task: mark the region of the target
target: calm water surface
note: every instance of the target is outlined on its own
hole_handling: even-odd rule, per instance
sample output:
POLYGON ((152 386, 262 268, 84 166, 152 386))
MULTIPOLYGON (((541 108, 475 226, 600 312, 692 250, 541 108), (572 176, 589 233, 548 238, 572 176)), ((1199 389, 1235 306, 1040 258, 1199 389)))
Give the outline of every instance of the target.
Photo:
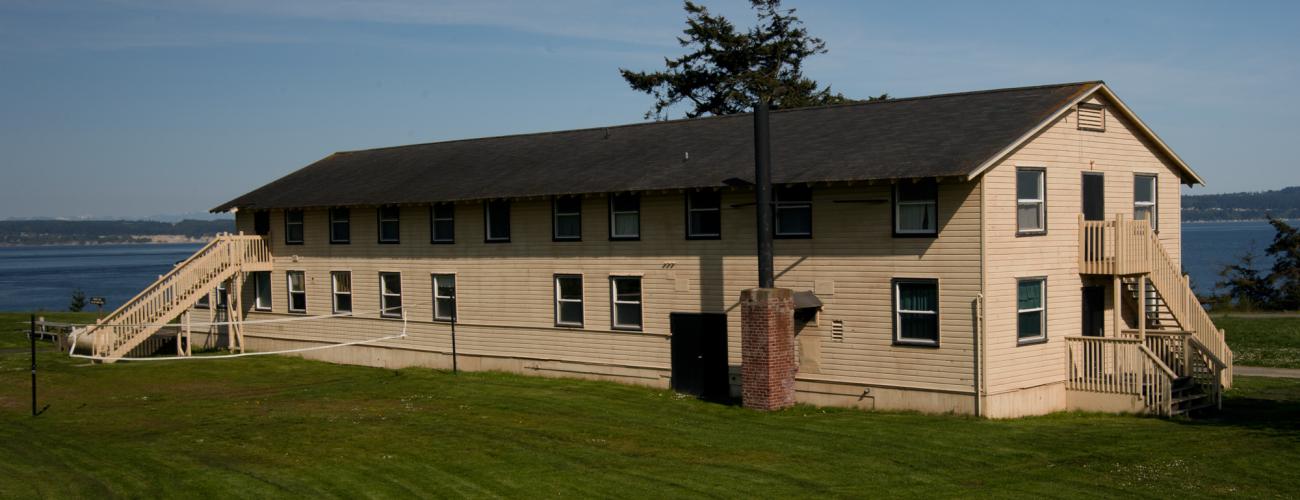
MULTIPOLYGON (((73 290, 80 288, 89 296, 104 296, 107 301, 106 310, 111 310, 132 297, 175 264, 189 256, 201 246, 197 244, 161 244, 155 245, 70 246, 18 247, 0 248, 0 311, 65 310, 73 290)), ((1260 255, 1272 240, 1273 230, 1266 222, 1220 222, 1216 223, 1190 223, 1183 226, 1183 249, 1184 265, 1198 291, 1205 292, 1211 289, 1222 266, 1235 260, 1250 248, 1260 255)))

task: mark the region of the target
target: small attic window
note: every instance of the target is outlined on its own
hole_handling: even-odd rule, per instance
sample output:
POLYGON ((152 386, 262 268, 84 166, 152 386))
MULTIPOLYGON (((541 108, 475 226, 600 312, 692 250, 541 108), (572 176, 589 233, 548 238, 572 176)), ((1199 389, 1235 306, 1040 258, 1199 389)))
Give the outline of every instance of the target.
POLYGON ((1079 103, 1077 111, 1077 122, 1079 130, 1084 130, 1101 132, 1105 132, 1105 109, 1103 105, 1094 103, 1079 103))

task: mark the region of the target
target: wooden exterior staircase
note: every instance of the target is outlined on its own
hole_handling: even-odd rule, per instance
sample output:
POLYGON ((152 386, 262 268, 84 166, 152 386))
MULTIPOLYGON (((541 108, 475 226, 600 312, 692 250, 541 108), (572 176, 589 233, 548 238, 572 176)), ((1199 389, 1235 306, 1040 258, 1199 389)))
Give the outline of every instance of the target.
MULTIPOLYGON (((233 284, 228 305, 231 319, 240 318, 240 289, 244 273, 271 270, 271 254, 266 241, 260 236, 222 234, 218 236, 119 308, 77 334, 80 339, 88 339, 93 358, 106 363, 117 361, 194 306, 198 301, 228 279, 233 284)), ((229 332, 232 340, 240 335, 238 324, 232 324, 229 332)))
POLYGON ((1106 337, 1072 337, 1067 339, 1067 389, 1094 392, 1131 395, 1140 398, 1147 411, 1167 416, 1181 414, 1204 408, 1221 406, 1222 391, 1231 386, 1233 354, 1225 342, 1224 332, 1216 327, 1191 288, 1189 281, 1161 243, 1147 221, 1129 220, 1121 215, 1106 221, 1085 221, 1080 215, 1079 265, 1081 274, 1112 276, 1114 292, 1112 330, 1106 337), (1125 308, 1130 311, 1136 328, 1126 328, 1122 312, 1125 308))

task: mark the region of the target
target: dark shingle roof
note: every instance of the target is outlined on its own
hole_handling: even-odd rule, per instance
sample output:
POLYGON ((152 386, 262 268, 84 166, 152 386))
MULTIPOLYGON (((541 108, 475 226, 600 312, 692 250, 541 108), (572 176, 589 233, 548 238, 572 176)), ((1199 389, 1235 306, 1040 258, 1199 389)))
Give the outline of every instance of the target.
MULTIPOLYGON (((728 178, 753 179, 753 119, 749 114, 453 141, 336 153, 213 209, 310 207, 388 204, 720 186, 728 178)), ((899 99, 885 101, 774 111, 771 115, 773 183, 838 181, 966 175, 1100 82, 1084 82, 899 99)))

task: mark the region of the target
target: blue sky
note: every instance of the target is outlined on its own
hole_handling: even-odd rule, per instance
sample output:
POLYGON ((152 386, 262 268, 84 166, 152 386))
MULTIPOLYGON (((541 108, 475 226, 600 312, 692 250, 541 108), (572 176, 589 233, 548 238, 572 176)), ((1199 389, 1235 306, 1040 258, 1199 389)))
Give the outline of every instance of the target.
MULTIPOLYGON (((480 136, 639 122, 651 99, 628 89, 616 69, 655 69, 664 57, 681 53, 675 42, 684 22, 680 2, 568 0, 531 2, 380 0, 204 0, 0 1, 0 218, 38 216, 144 216, 205 210, 335 151, 480 136)), ((1300 8, 1297 3, 1106 2, 822 2, 786 0, 831 50, 807 63, 808 75, 855 98, 887 92, 900 96, 1097 79, 1103 79, 1209 182, 1192 193, 1268 189, 1300 184, 1300 162, 1290 156, 1299 134, 1300 8)), ((746 2, 703 0, 711 8, 745 24, 752 18, 746 2)))

